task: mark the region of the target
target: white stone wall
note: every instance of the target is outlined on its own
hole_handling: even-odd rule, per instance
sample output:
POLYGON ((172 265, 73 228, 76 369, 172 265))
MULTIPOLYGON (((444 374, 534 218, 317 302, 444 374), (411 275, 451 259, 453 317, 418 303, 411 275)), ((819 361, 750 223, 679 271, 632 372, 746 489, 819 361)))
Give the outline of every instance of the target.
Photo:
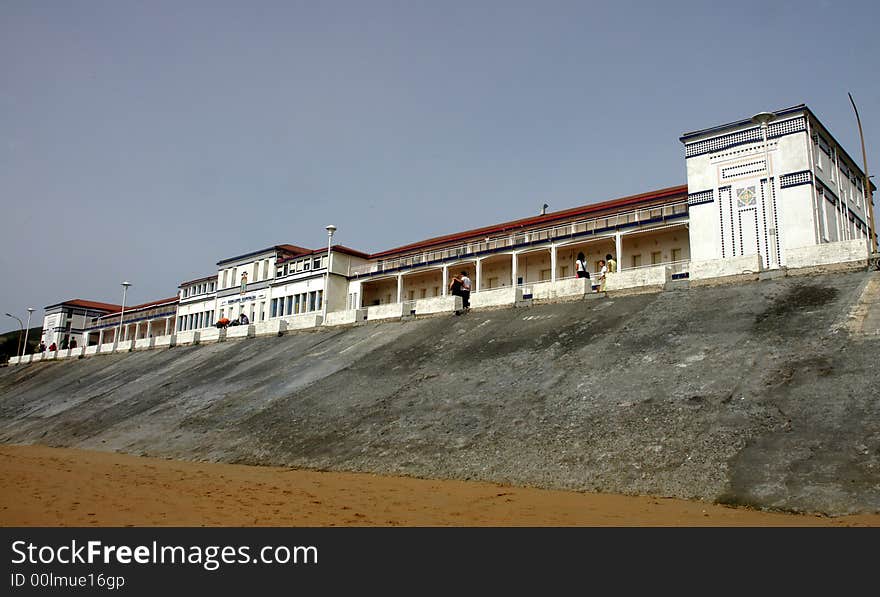
POLYGON ((725 259, 703 260, 692 260, 689 266, 689 279, 693 280, 700 279, 716 278, 737 275, 758 273, 763 270, 762 260, 760 255, 749 255, 725 259))
POLYGON ((453 312, 462 308, 462 300, 460 296, 448 295, 434 298, 429 298, 417 300, 412 303, 412 307, 415 311, 417 315, 421 315, 445 312, 453 312))
POLYGON ((283 333, 287 328, 287 323, 282 319, 277 318, 255 324, 255 336, 276 336, 283 333))
POLYGON ((153 347, 155 338, 143 338, 135 341, 134 348, 136 350, 148 349, 153 347))
POLYGON ((568 278, 551 282, 542 282, 531 284, 528 288, 531 292, 532 300, 549 300, 569 298, 579 296, 583 296, 591 291, 591 283, 593 280, 589 278, 568 278))
POLYGON ((787 267, 792 268, 808 267, 841 263, 862 262, 867 263, 869 247, 865 238, 847 241, 821 244, 789 249, 787 255, 787 267))
POLYGON ((186 331, 178 332, 175 336, 175 345, 182 345, 193 344, 198 343, 200 334, 199 330, 192 330, 190 331, 186 331))
POLYGON ((255 328, 253 323, 249 325, 243 325, 227 327, 225 335, 227 339, 246 338, 255 336, 255 328))
POLYGON ((351 309, 332 312, 328 313, 324 325, 328 326, 343 325, 348 325, 353 324, 359 321, 364 321, 367 315, 368 310, 365 307, 360 309, 351 309))
POLYGON ((608 273, 606 277, 606 291, 610 291, 640 287, 646 287, 663 286, 667 282, 671 280, 672 270, 671 266, 658 265, 638 268, 620 271, 616 273, 608 273))
POLYGON ((521 287, 506 287, 504 288, 483 291, 470 294, 470 304, 471 308, 481 308, 501 306, 511 306, 522 301, 523 291, 521 287))
POLYGON ((391 318, 399 318, 405 315, 403 311, 404 307, 403 303, 390 303, 386 304, 376 305, 367 307, 367 319, 370 320, 386 319, 391 318))
POLYGON ((322 317, 320 313, 309 313, 305 314, 290 316, 286 316, 282 318, 286 324, 286 329, 291 330, 312 328, 320 326, 322 322, 322 317))

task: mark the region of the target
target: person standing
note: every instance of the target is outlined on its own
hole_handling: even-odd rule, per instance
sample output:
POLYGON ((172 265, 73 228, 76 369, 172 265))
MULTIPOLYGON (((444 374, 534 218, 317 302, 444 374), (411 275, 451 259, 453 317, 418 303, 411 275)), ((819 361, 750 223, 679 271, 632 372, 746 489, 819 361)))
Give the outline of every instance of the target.
POLYGON ((246 293, 247 283, 247 272, 243 272, 241 276, 241 290, 240 292, 242 295, 246 293))
POLYGON ((604 260, 600 260, 599 263, 600 268, 598 277, 599 285, 597 292, 605 292, 606 286, 606 276, 608 272, 608 268, 604 260))
POLYGON ((471 291, 471 281, 468 276, 466 271, 462 271, 460 275, 461 283, 461 294, 463 301, 463 309, 469 309, 470 305, 469 299, 471 291))
MULTIPOLYGON (((462 296, 461 291, 462 284, 461 282, 460 275, 454 275, 451 280, 449 286, 449 291, 452 296, 462 296)), ((457 310, 456 314, 460 313, 457 310)))
POLYGON ((614 273, 617 272, 617 263, 611 254, 607 254, 606 257, 608 272, 614 273))
POLYGON ((587 270, 585 259, 583 252, 579 252, 577 256, 576 265, 576 274, 577 278, 584 278, 589 279, 589 273, 587 270))

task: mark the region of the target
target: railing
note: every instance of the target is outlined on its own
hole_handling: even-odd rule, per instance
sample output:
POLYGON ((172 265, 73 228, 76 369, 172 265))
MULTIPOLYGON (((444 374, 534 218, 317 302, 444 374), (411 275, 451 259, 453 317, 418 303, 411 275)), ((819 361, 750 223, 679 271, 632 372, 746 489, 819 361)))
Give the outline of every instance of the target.
POLYGON ((465 243, 453 246, 350 267, 351 276, 375 273, 426 264, 434 262, 460 258, 484 252, 519 246, 525 244, 546 241, 603 230, 616 227, 680 215, 687 213, 687 201, 683 201, 670 204, 641 208, 616 214, 576 221, 550 227, 520 232, 503 236, 465 243))

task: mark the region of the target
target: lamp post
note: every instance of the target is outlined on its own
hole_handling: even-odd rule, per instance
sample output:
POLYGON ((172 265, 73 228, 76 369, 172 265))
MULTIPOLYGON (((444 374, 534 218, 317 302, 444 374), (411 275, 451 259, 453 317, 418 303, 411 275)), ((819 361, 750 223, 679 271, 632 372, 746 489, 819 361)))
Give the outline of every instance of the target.
POLYGON ((324 288, 322 304, 322 325, 326 320, 328 306, 327 308, 329 293, 330 267, 331 260, 332 239, 337 228, 333 224, 326 226, 326 228, 328 235, 328 240, 327 259, 324 288))
MULTIPOLYGON (((771 201, 774 194, 773 190, 769 157, 768 142, 768 133, 769 123, 776 119, 776 114, 769 112, 760 112, 751 118, 752 122, 760 125, 762 133, 765 167, 767 178, 767 199, 771 201)), ((772 266, 778 265, 776 262, 778 240, 777 229, 777 223, 775 217, 771 216, 773 220, 768 232, 769 237, 772 245, 767 247, 768 254, 768 263, 772 266)), ((774 210, 770 209, 769 213, 773 214, 774 210)))
POLYGON ((31 316, 35 309, 31 307, 27 308, 28 313, 27 324, 25 328, 24 343, 22 347, 22 351, 20 356, 24 356, 23 355, 27 348, 27 339, 29 331, 31 316))
POLYGON ((18 341, 18 346, 16 354, 21 358, 21 346, 23 330, 23 322, 17 317, 9 313, 5 313, 5 315, 15 319, 19 322, 20 326, 20 331, 18 341))
POLYGON ((871 184, 868 172, 864 137, 858 111, 851 94, 847 93, 854 109, 861 141, 861 148, 863 157, 864 187, 865 201, 868 208, 870 224, 869 229, 871 255, 872 259, 877 252, 876 225, 874 217, 873 194, 870 186, 871 184))
POLYGON ((121 309, 120 320, 116 336, 115 343, 118 346, 120 342, 120 337, 122 329, 124 315, 125 303, 126 298, 127 288, 133 284, 127 281, 123 281, 121 284, 123 288, 122 308, 121 309))

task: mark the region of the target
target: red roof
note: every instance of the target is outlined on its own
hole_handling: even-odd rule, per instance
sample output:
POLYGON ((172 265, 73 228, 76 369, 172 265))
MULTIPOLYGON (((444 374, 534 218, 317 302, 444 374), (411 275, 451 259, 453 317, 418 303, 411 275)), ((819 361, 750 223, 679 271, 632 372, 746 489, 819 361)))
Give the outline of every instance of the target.
POLYGON ((47 309, 57 305, 68 306, 72 306, 96 310, 101 310, 109 312, 120 310, 120 305, 106 303, 81 299, 73 299, 45 307, 47 309))
POLYGON ((312 253, 312 250, 294 245, 288 244, 275 245, 275 249, 281 249, 287 252, 300 255, 305 254, 312 253))
MULTIPOLYGON (((160 305, 176 303, 179 301, 179 296, 157 300, 142 304, 129 306, 124 307, 126 312, 140 310, 160 305)), ((116 311, 101 316, 101 318, 119 314, 122 310, 120 305, 114 310, 116 311)))
MULTIPOLYGON (((335 252, 343 253, 366 259, 370 258, 369 254, 341 245, 332 245, 332 251, 335 252)), ((288 261, 302 257, 304 255, 302 254, 301 254, 278 258, 276 261, 276 265, 285 263, 288 261)), ((310 250, 307 254, 312 255, 323 254, 327 252, 326 248, 310 250)))
POLYGON ((381 258, 397 253, 413 251, 435 245, 449 243, 466 239, 471 237, 482 236, 511 230, 581 215, 585 215, 607 210, 615 209, 632 205, 679 196, 686 197, 688 190, 687 184, 664 189, 570 209, 522 219, 448 235, 433 238, 372 254, 368 258, 381 258))

